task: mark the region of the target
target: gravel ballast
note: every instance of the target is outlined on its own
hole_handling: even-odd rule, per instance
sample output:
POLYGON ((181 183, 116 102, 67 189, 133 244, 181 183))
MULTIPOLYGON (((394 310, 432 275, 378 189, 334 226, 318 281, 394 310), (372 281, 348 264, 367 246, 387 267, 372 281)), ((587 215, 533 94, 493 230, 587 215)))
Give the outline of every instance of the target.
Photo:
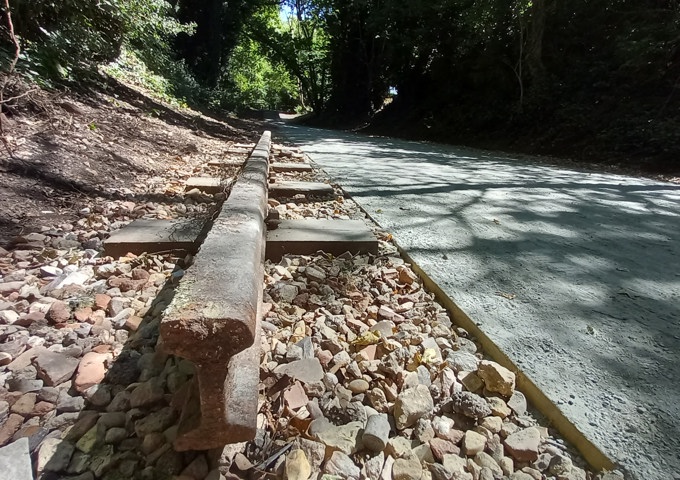
MULTIPOLYGON (((185 397, 191 392, 195 369, 189 361, 167 354, 158 342, 158 326, 185 271, 194 264, 191 256, 179 258, 169 253, 112 258, 100 257, 101 237, 135 218, 177 217, 194 208, 209 216, 219 198, 204 197, 199 203, 184 195, 167 204, 106 201, 82 207, 81 220, 75 225, 59 225, 22 236, 0 259, 0 459, 5 447, 21 452, 26 438, 36 478, 119 479, 321 478, 442 479, 542 479, 576 480, 596 478, 569 446, 535 416, 516 387, 514 374, 484 357, 475 339, 455 324, 397 252, 390 234, 373 227, 380 241, 379 255, 332 255, 286 256, 278 263, 265 263, 258 428, 255 440, 208 451, 175 452, 172 447, 185 397)), ((269 201, 283 218, 364 218, 357 206, 336 189, 336 198, 324 201, 302 197, 269 201)), ((298 150, 276 145, 272 158, 278 161, 301 161, 298 150)), ((313 179, 324 179, 317 170, 313 179)))

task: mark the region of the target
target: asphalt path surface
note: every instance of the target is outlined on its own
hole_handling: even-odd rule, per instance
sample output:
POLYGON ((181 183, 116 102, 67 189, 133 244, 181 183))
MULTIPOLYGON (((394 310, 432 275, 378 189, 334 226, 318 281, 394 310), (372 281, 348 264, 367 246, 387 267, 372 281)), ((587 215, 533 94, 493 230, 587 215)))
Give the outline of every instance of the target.
POLYGON ((583 433, 635 479, 680 479, 680 186, 644 179, 551 167, 530 158, 430 143, 361 136, 349 133, 285 125, 275 135, 296 143, 372 216, 507 355, 547 394, 583 433))

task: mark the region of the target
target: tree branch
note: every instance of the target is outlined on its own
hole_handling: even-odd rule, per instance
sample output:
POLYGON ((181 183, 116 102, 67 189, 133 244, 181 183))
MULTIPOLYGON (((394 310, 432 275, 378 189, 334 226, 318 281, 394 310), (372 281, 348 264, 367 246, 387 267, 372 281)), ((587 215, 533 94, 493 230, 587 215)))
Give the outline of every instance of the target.
MULTIPOLYGON (((4 104, 4 92, 18 61, 20 54, 20 46, 18 41, 14 32, 14 26, 12 21, 9 0, 4 0, 4 5, 6 13, 9 34, 15 48, 15 55, 4 78, 0 87, 0 105, 4 104)), ((0 109, 0 134, 2 137, 2 142, 8 151, 10 157, 13 157, 13 153, 6 138, 4 136, 3 115, 0 109)))

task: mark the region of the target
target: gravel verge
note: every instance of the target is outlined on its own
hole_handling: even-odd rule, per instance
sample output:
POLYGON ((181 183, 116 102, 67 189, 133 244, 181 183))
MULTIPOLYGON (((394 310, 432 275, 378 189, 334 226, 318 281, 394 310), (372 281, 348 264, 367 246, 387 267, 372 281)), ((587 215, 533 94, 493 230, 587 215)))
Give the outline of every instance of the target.
MULTIPOLYGON (((374 229, 381 240, 380 255, 286 256, 277 264, 265 264, 260 405, 256 440, 211 451, 175 452, 172 448, 182 405, 192 386, 193 364, 165 353, 158 341, 158 323, 192 257, 178 258, 171 253, 114 258, 100 257, 101 238, 135 218, 173 218, 190 214, 209 215, 220 199, 177 193, 174 201, 128 205, 125 201, 104 201, 81 207, 79 222, 48 227, 16 239, 12 249, 0 253, 0 460, 21 462, 22 455, 2 458, 7 445, 25 446, 37 478, 116 479, 325 478, 446 479, 615 479, 619 475, 589 473, 582 461, 550 428, 540 423, 514 385, 514 374, 485 358, 474 338, 451 323, 449 315, 423 287, 411 268, 399 256, 389 233, 374 229)), ((338 189, 334 200, 299 198, 269 202, 284 218, 363 218, 361 210, 338 189)), ((300 156, 293 149, 276 146, 272 157, 279 162, 300 156)))

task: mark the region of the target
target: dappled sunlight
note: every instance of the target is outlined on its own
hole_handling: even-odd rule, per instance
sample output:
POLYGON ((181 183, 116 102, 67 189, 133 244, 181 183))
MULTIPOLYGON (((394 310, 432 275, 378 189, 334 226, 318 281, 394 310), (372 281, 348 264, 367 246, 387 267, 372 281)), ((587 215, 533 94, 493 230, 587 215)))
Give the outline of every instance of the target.
POLYGON ((649 448, 658 448, 659 438, 675 438, 680 410, 673 399, 680 395, 680 383, 672 382, 680 357, 680 186, 638 178, 549 167, 500 154, 448 146, 331 132, 331 139, 316 140, 326 133, 319 130, 286 127, 285 133, 297 143, 377 221, 459 305, 598 444, 608 447, 613 455, 623 455, 627 447, 616 426, 622 421, 638 430, 637 441, 649 448), (610 395, 616 395, 616 416, 595 415, 588 404, 612 402, 610 395), (639 405, 654 405, 654 419, 636 411, 639 405))

